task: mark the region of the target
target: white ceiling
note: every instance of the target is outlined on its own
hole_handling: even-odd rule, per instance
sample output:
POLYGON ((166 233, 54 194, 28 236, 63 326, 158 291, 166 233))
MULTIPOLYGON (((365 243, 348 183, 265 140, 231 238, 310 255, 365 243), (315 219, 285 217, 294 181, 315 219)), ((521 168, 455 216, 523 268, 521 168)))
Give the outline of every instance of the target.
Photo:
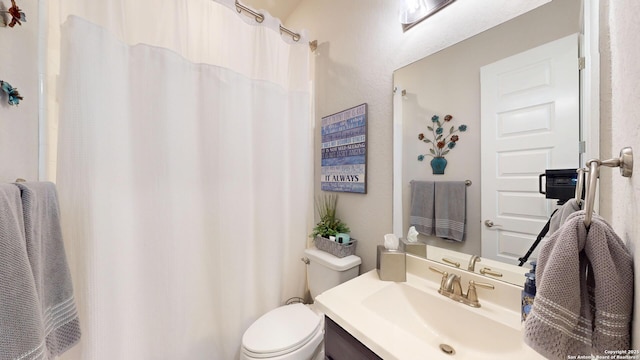
POLYGON ((256 10, 264 10, 268 11, 271 15, 281 20, 283 24, 292 12, 299 4, 303 0, 239 0, 240 3, 249 7, 256 10))

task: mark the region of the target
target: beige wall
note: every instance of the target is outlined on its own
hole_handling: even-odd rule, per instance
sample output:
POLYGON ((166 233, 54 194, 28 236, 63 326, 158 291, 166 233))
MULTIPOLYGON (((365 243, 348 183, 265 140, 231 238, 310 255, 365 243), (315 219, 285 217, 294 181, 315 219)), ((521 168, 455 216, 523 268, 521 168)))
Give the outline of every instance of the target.
MULTIPOLYGON (((0 21, 0 79, 7 82, 17 89, 24 98, 18 106, 10 106, 6 95, 3 91, 0 97, 0 182, 12 182, 19 178, 31 180, 38 180, 38 69, 38 0, 27 1, 19 1, 18 5, 26 15, 28 21, 11 28, 6 26, 0 21)), ((10 1, 5 1, 3 11, 10 5, 10 1)), ((9 19, 9 15, 4 15, 5 19, 9 19)))
POLYGON ((628 245, 634 254, 635 266, 635 294, 633 344, 636 349, 640 348, 640 326, 638 314, 640 310, 640 297, 638 293, 640 281, 640 255, 638 247, 640 235, 640 172, 637 165, 640 148, 640 69, 637 64, 640 57, 640 48, 638 44, 638 35, 640 31, 640 23, 636 20, 640 11, 640 3, 636 0, 608 0, 609 12, 611 72, 611 149, 605 149, 610 155, 617 156, 621 147, 630 146, 636 151, 635 172, 631 178, 624 178, 618 175, 618 169, 604 169, 603 172, 613 172, 611 196, 604 188, 601 194, 601 203, 608 202, 612 204, 611 224, 619 235, 628 245))
MULTIPOLYGON (((287 20, 286 25, 293 29, 307 29, 311 39, 318 39, 319 46, 314 56, 315 122, 319 123, 322 117, 362 103, 368 103, 368 158, 367 171, 368 191, 367 195, 341 193, 337 213, 351 228, 353 237, 359 240, 356 253, 363 259, 361 270, 366 271, 375 268, 376 245, 382 244, 384 234, 392 232, 392 105, 393 71, 397 69, 548 2, 548 0, 506 2, 498 0, 455 2, 444 10, 403 34, 397 19, 397 2, 388 0, 304 0, 287 20)), ((320 158, 317 154, 315 164, 315 193, 320 195, 320 158)), ((316 149, 320 142, 319 129, 316 129, 316 149)))

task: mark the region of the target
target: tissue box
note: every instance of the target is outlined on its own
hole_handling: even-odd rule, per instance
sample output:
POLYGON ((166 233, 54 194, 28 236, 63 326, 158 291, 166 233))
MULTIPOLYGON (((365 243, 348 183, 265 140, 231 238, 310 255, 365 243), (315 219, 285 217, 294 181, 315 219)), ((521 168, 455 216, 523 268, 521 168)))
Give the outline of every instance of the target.
POLYGON ((401 241, 400 249, 409 254, 415 255, 420 257, 422 258, 426 258, 426 244, 419 242, 412 243, 403 238, 401 241))
POLYGON ((401 251, 392 251, 386 250, 384 246, 378 244, 377 249, 377 270, 380 280, 387 281, 403 282, 406 281, 406 260, 405 253, 401 251))

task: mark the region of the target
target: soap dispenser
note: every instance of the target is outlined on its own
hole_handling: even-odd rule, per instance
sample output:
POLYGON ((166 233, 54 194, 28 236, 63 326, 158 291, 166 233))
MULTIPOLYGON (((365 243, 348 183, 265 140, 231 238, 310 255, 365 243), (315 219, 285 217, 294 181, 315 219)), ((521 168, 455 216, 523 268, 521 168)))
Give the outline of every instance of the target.
POLYGON ((521 301, 522 308, 521 311, 521 321, 525 321, 532 308, 534 300, 536 294, 535 273, 537 261, 533 261, 529 263, 532 265, 532 269, 527 273, 525 275, 526 279, 524 284, 524 288, 522 292, 521 301))

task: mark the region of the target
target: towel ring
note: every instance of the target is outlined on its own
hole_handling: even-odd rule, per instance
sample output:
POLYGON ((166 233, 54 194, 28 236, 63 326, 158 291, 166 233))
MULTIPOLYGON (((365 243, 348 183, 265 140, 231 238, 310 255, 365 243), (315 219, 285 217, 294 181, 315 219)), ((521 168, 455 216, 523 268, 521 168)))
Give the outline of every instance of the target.
POLYGON ((589 228, 592 220, 595 198, 597 182, 599 175, 600 166, 613 167, 619 167, 621 175, 624 177, 631 177, 633 172, 633 152, 631 147, 625 147, 620 152, 620 157, 603 161, 596 159, 589 160, 586 165, 589 169, 589 180, 587 186, 588 191, 585 197, 585 218, 584 223, 587 228, 589 228))

